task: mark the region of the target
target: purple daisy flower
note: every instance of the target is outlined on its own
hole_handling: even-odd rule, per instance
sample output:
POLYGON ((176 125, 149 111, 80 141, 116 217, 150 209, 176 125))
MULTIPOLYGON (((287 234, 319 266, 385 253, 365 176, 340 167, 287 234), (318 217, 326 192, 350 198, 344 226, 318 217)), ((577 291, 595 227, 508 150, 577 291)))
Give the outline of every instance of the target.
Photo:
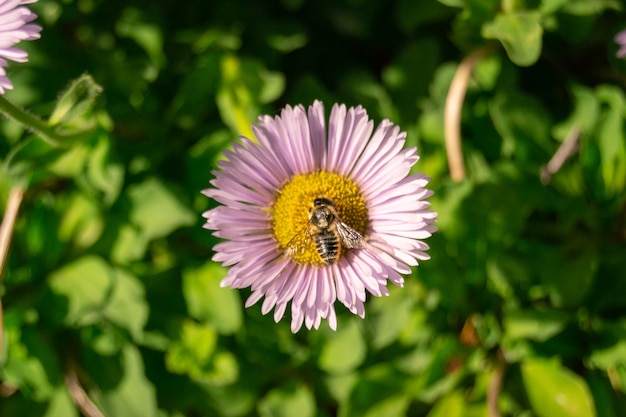
POLYGON ((373 122, 361 106, 346 109, 345 105, 333 105, 327 133, 323 103, 316 101, 307 111, 302 105, 285 107, 277 117, 262 116, 252 128, 257 141, 244 138, 225 154, 227 160, 219 163, 221 170, 214 172, 213 188, 203 190, 203 194, 223 204, 202 214, 207 220, 204 228, 215 230, 214 235, 225 240, 214 247, 213 260, 231 268, 221 285, 236 288, 251 287, 252 293, 246 302, 246 308, 263 298, 262 313, 266 314, 273 309, 276 323, 282 318, 291 301, 291 331, 296 333, 302 326, 318 328, 322 319, 327 319, 330 327, 335 331, 337 322, 334 304, 337 299, 353 313, 363 317, 367 291, 374 296, 388 295, 387 281, 403 287, 403 274, 409 274, 418 261, 428 259, 426 239, 435 231, 436 214, 426 200, 433 192, 425 188, 429 179, 423 174, 409 175, 411 168, 419 159, 415 148, 403 149, 406 134, 388 120, 383 120, 374 132, 373 122))
POLYGON ((614 36, 614 41, 619 45, 619 49, 616 53, 617 58, 622 58, 626 57, 626 29, 617 33, 615 37, 614 36))
POLYGON ((12 89, 13 85, 7 76, 5 69, 8 65, 8 60, 16 62, 28 62, 28 54, 22 50, 13 46, 23 40, 34 40, 39 38, 42 28, 38 25, 29 23, 38 16, 28 8, 21 5, 34 3, 38 0, 0 0, 0 94, 4 94, 6 90, 12 89))

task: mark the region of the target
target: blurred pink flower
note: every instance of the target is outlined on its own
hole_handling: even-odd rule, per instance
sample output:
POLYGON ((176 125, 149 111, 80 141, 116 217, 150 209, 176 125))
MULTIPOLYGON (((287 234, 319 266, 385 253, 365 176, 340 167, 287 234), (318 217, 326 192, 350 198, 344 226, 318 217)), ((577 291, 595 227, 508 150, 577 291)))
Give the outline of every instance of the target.
POLYGON ((30 23, 38 16, 28 8, 21 5, 34 3, 38 0, 0 0, 0 94, 4 94, 6 90, 13 88, 13 85, 7 76, 5 69, 9 64, 7 60, 18 62, 28 62, 28 54, 24 51, 13 46, 21 41, 26 40, 34 40, 39 38, 42 28, 38 25, 30 23))
POLYGON ((203 213, 207 221, 204 227, 215 231, 214 235, 225 240, 216 245, 213 260, 231 268, 221 285, 236 288, 251 287, 252 293, 245 304, 247 308, 265 296, 261 310, 264 315, 274 308, 274 319, 278 323, 291 301, 291 331, 296 333, 302 326, 318 328, 322 319, 327 319, 330 327, 336 329, 337 322, 334 304, 337 299, 353 313, 363 318, 366 291, 375 296, 388 295, 387 281, 401 287, 404 281, 401 274, 409 274, 418 261, 428 259, 426 239, 435 231, 436 214, 426 200, 433 192, 425 188, 429 179, 423 174, 410 174, 410 170, 419 158, 414 147, 404 149, 406 134, 388 120, 383 120, 374 132, 374 124, 361 106, 348 108, 343 105, 333 105, 327 129, 323 104, 317 100, 307 111, 302 105, 285 107, 277 117, 262 116, 252 128, 257 141, 244 138, 224 155, 228 160, 221 161, 210 189, 203 190, 204 194, 223 205, 203 213), (330 222, 316 224, 324 229, 312 227, 321 204, 322 217, 330 222))
POLYGON ((626 57, 626 29, 622 30, 622 31, 618 32, 614 38, 614 40, 619 46, 619 48, 616 54, 617 58, 622 58, 626 57))

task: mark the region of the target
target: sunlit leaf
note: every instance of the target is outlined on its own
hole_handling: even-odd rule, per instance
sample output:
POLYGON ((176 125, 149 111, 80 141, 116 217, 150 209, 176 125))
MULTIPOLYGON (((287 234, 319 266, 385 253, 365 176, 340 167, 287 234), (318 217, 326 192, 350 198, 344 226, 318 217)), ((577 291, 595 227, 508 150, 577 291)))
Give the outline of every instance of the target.
POLYGON ((50 401, 50 402, 43 417, 78 417, 79 415, 77 410, 65 386, 58 386, 50 401))
POLYGON ((405 327, 414 307, 413 301, 399 292, 396 292, 393 297, 385 297, 372 300, 371 304, 372 312, 369 322, 372 328, 373 339, 372 342, 373 347, 380 349, 390 344, 395 340, 405 327))
POLYGON ((218 334, 214 326, 208 325, 202 325, 188 320, 183 323, 180 335, 180 340, 175 341, 170 347, 166 355, 166 366, 172 372, 183 374, 187 374, 193 379, 201 383, 207 383, 212 385, 221 386, 230 384, 236 380, 239 374, 239 366, 233 353, 217 348, 218 334))
POLYGON ((556 360, 549 360, 536 358, 527 360, 521 365, 521 369, 524 385, 534 412, 540 417, 595 417, 596 414, 592 395, 587 384, 583 378, 563 366, 556 360))
POLYGON ((563 330, 570 317, 566 312, 558 310, 522 310, 512 309, 505 311, 503 320, 504 330, 507 336, 513 338, 527 338, 533 340, 544 341, 563 330))
POLYGON ((337 330, 336 334, 332 334, 324 345, 319 358, 319 367, 329 373, 338 374, 345 373, 358 367, 364 360, 366 353, 366 348, 361 331, 355 320, 350 320, 337 330))
POLYGON ((108 295, 107 303, 102 312, 103 316, 107 319, 130 332, 130 333, 136 340, 140 340, 142 331, 148 319, 148 307, 145 298, 145 291, 140 281, 134 276, 120 269, 115 269, 111 275, 112 280, 111 285, 112 287, 108 295))
POLYGON ((106 319, 129 331, 133 336, 138 338, 147 318, 147 306, 144 299, 144 289, 135 277, 124 271, 113 267, 100 258, 92 255, 87 255, 57 270, 50 275, 48 281, 51 289, 54 294, 66 297, 68 304, 65 320, 67 324, 74 326, 84 326, 106 319))
POLYGON ((221 333, 232 333, 239 329, 242 323, 242 307, 240 296, 230 289, 220 287, 220 281, 226 276, 227 270, 215 263, 206 262, 202 267, 185 271, 183 275, 183 291, 190 316, 199 320, 211 322, 221 333))
POLYGON ((132 206, 130 213, 130 219, 134 225, 138 227, 142 234, 147 239, 153 239, 163 237, 180 227, 192 225, 198 218, 185 206, 180 201, 159 179, 152 178, 140 183, 129 187, 128 193, 132 206))
POLYGON ((220 115, 225 124, 240 135, 252 138, 251 124, 256 122, 260 104, 270 101, 276 98, 283 92, 285 83, 283 74, 269 71, 258 63, 250 60, 242 60, 234 55, 224 55, 220 61, 221 79, 221 85, 216 95, 216 99, 220 115))
POLYGON ((378 417, 397 416, 406 415, 410 401, 409 395, 400 394, 390 396, 383 400, 373 405, 363 417, 378 417))
POLYGON ((461 417, 465 415, 464 410, 466 406, 462 393, 455 391, 438 401, 430 412, 429 411, 428 417, 461 417))
POLYGON ((271 391, 261 400, 258 406, 260 417, 289 417, 295 415, 305 417, 311 417, 315 416, 315 399, 313 394, 307 386, 303 384, 296 385, 292 384, 288 386, 282 387, 271 391))
POLYGON ((100 211, 95 202, 80 193, 74 193, 66 204, 66 208, 63 213, 59 227, 58 236, 61 241, 72 241, 73 244, 79 247, 88 247, 95 243, 102 233, 104 225, 104 220, 100 211))
POLYGON ((600 168, 603 180, 609 195, 623 192, 626 182, 626 136, 624 133, 624 115, 626 112, 626 99, 622 90, 606 86, 600 86, 597 90, 597 95, 601 103, 605 105, 605 110, 601 116, 598 128, 598 144, 600 152, 601 162, 600 168))
POLYGON ((48 281, 51 289, 54 294, 66 297, 68 305, 65 320, 68 325, 83 326, 97 322, 101 317, 101 309, 105 306, 111 286, 110 268, 105 261, 98 257, 89 255, 66 265, 50 274, 48 281))
POLYGON ((483 28, 483 35, 488 39, 496 39, 500 41, 504 47, 510 59, 516 64, 522 66, 529 66, 535 63, 539 57, 542 47, 542 43, 543 29, 540 21, 541 17, 538 13, 530 12, 517 12, 519 13, 503 14, 497 15, 493 22, 486 23, 483 28))
POLYGON ((583 16, 596 15, 602 13, 606 9, 620 10, 623 7, 618 0, 570 0, 562 10, 565 12, 575 15, 583 16))
POLYGON ((90 184, 98 191, 103 193, 103 202, 107 205, 112 204, 118 196, 121 190, 124 174, 124 170, 120 163, 113 160, 111 153, 111 138, 101 131, 99 136, 95 141, 86 169, 86 174, 90 184))

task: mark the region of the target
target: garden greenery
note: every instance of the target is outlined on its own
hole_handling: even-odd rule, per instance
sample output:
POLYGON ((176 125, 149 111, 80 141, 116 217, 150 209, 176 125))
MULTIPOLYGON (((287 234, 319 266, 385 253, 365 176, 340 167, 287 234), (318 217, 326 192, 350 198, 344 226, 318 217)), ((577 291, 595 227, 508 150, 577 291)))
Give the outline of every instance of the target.
POLYGON ((2 315, 0 409, 1 416, 44 417, 112 416, 119 417, 246 416, 621 417, 626 409, 626 66, 615 36, 626 27, 624 3, 617 0, 350 0, 206 1, 41 0, 27 6, 37 14, 42 38, 18 44, 28 52, 28 62, 11 63, 5 68, 14 88, 0 97, 0 203, 8 257, 0 256, 2 315), (261 114, 273 115, 286 105, 311 105, 315 100, 364 107, 374 121, 387 118, 407 132, 407 145, 417 146, 421 158, 414 170, 429 175, 438 230, 428 241, 430 258, 405 278, 404 288, 391 286, 389 296, 367 299, 364 320, 337 304, 337 332, 322 323, 319 330, 291 332, 289 322, 262 315, 259 305, 243 309, 250 291, 219 288, 228 269, 211 260, 217 239, 203 229, 201 213, 217 205, 199 192, 209 186, 222 154, 243 136, 252 137, 251 126, 261 114))

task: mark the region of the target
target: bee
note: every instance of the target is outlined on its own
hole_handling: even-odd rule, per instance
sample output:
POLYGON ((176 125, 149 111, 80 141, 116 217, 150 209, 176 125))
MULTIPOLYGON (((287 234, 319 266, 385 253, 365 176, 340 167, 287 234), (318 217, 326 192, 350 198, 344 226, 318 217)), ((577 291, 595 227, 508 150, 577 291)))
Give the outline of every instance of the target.
MULTIPOLYGON (((353 229, 341 220, 332 199, 324 196, 320 196, 314 199, 312 206, 309 210, 309 224, 302 230, 308 232, 309 237, 313 239, 317 252, 324 263, 328 265, 332 265, 341 257, 343 249, 364 248, 366 245, 366 240, 360 233, 353 229)), ((287 254, 294 254, 296 250, 295 245, 291 243, 287 245, 287 254)), ((291 240, 295 241, 298 235, 291 240)))

